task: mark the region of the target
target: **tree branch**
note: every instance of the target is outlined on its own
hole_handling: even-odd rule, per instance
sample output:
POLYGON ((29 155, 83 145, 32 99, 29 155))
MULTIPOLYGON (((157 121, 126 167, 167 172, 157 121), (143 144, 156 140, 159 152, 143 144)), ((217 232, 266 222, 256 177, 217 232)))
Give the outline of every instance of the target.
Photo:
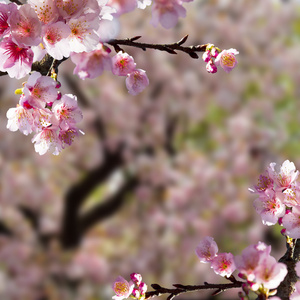
POLYGON ((65 198, 65 202, 64 213, 62 223, 62 230, 60 239, 61 243, 64 248, 71 248, 76 247, 79 243, 82 235, 80 226, 79 221, 79 211, 82 204, 89 194, 100 184, 105 181, 108 176, 123 163, 122 154, 122 150, 114 153, 107 153, 103 164, 88 172, 88 174, 79 182, 70 188, 65 198))
POLYGON ((159 286, 161 285, 156 284, 152 284, 151 287, 155 290, 146 292, 145 299, 149 299, 154 297, 159 296, 166 294, 170 294, 169 295, 166 300, 170 300, 183 293, 200 291, 201 290, 213 289, 217 290, 212 295, 216 295, 227 290, 234 288, 241 288, 244 282, 238 281, 234 278, 231 283, 225 284, 210 284, 204 281, 204 285, 189 285, 173 284, 174 288, 170 289, 159 286))
POLYGON ((137 185, 139 181, 135 178, 130 178, 117 192, 108 198, 105 202, 100 204, 93 208, 82 216, 79 222, 79 225, 81 229, 83 234, 89 229, 97 223, 109 217, 113 214, 120 209, 129 193, 133 191, 133 190, 137 185))
POLYGON ((276 296, 277 296, 283 300, 287 300, 291 298, 290 297, 294 290, 295 283, 297 282, 298 278, 297 273, 296 275, 295 267, 296 263, 300 261, 300 240, 287 238, 287 242, 286 244, 287 250, 283 257, 279 258, 279 262, 286 264, 288 271, 288 273, 277 289, 277 293, 276 296))
POLYGON ((121 45, 129 46, 139 48, 145 51, 147 50, 145 49, 153 49, 161 51, 165 51, 171 54, 177 54, 176 50, 177 51, 181 51, 189 54, 192 58, 196 59, 199 57, 196 52, 205 52, 208 44, 199 45, 195 46, 191 46, 187 47, 181 45, 187 41, 188 35, 187 35, 182 38, 182 39, 175 43, 169 44, 154 44, 137 42, 135 41, 141 37, 142 36, 137 36, 130 39, 114 39, 107 42, 105 43, 114 47, 114 48, 116 52, 123 51, 120 46, 121 45))
POLYGON ((15 3, 18 5, 23 5, 23 3, 18 0, 10 0, 10 2, 15 3))

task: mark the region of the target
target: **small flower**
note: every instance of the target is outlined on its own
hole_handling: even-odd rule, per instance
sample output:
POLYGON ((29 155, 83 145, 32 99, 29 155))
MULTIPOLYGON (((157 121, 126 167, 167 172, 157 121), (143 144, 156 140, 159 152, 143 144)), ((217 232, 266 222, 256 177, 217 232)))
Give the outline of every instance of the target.
POLYGON ((113 284, 113 289, 116 294, 116 295, 112 297, 112 298, 116 300, 120 300, 128 298, 131 295, 134 288, 134 283, 131 281, 129 282, 125 280, 122 276, 118 276, 114 283, 113 284))
POLYGON ((285 228, 286 229, 285 234, 292 238, 296 238, 296 239, 300 238, 300 206, 294 206, 291 213, 285 214, 283 218, 282 219, 282 224, 285 228))
POLYGON ((271 163, 269 168, 268 169, 270 176, 274 181, 277 186, 277 189, 282 190, 289 187, 297 178, 299 174, 299 171, 296 171, 296 168, 293 162, 288 161, 287 159, 282 165, 279 172, 278 173, 275 169, 276 163, 271 163))
POLYGON ((275 225, 280 217, 284 216, 285 212, 285 206, 282 201, 283 195, 275 192, 275 191, 271 189, 267 189, 264 194, 259 194, 259 198, 256 199, 253 204, 258 214, 260 214, 264 225, 275 225))
POLYGON ((238 62, 237 61, 235 57, 235 55, 239 54, 239 53, 236 49, 232 49, 232 48, 228 50, 224 50, 218 54, 217 59, 216 57, 215 62, 216 66, 220 66, 219 65, 223 68, 226 73, 228 73, 233 69, 235 68, 238 62))
POLYGON ((196 254, 200 260, 200 262, 207 263, 207 262, 211 262, 213 258, 217 256, 218 248, 218 247, 216 243, 212 237, 207 236, 200 242, 196 248, 196 254))
POLYGON ((143 91, 145 88, 145 87, 149 85, 149 80, 147 76, 145 71, 141 69, 136 69, 136 70, 129 74, 128 74, 125 83, 126 81, 126 86, 127 88, 129 93, 133 95, 136 95, 143 91))
POLYGON ((66 130, 73 127, 73 125, 81 121, 83 116, 81 111, 78 106, 77 101, 77 97, 73 95, 69 94, 65 94, 67 95, 63 95, 61 99, 54 102, 52 106, 52 109, 54 116, 58 122, 58 125, 62 130, 66 130))
POLYGON ((234 261, 234 257, 232 253, 220 253, 214 258, 213 259, 211 263, 211 266, 216 274, 217 274, 224 277, 225 276, 229 277, 235 270, 236 268, 234 261))
POLYGON ((112 58, 112 72, 114 75, 121 76, 125 76, 130 73, 131 73, 135 70, 136 66, 136 65, 132 56, 131 56, 126 53, 120 51, 113 57, 112 58))

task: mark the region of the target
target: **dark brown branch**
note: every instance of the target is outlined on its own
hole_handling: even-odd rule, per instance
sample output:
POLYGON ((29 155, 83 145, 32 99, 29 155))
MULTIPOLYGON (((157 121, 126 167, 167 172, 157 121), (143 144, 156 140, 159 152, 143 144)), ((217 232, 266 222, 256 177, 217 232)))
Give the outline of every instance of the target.
POLYGON ((11 236, 13 235, 13 232, 8 228, 6 224, 1 221, 0 222, 0 235, 11 236))
POLYGON ((84 178, 79 182, 70 188, 70 189, 67 193, 65 200, 64 214, 63 216, 61 238, 60 236, 61 243, 64 248, 71 248, 76 247, 80 243, 81 235, 81 229, 79 223, 79 214, 80 208, 82 204, 88 196, 99 184, 103 183, 112 172, 122 165, 123 161, 121 151, 114 153, 106 153, 106 157, 104 159, 104 163, 92 170, 88 172, 84 178))
POLYGON ((234 288, 241 288, 244 282, 239 281, 235 280, 232 280, 232 282, 227 284, 210 284, 205 282, 204 285, 187 285, 175 284, 173 285, 175 288, 170 289, 162 287, 161 286, 157 284, 153 284, 151 285, 154 290, 155 291, 150 291, 146 292, 146 296, 145 299, 149 299, 158 296, 160 296, 165 294, 169 294, 168 298, 166 299, 170 300, 183 293, 200 291, 201 290, 205 290, 212 289, 217 290, 212 294, 216 295, 227 290, 234 288))
POLYGON ((114 47, 116 51, 117 52, 121 50, 120 45, 129 46, 139 48, 145 51, 147 50, 145 49, 153 49, 161 51, 165 51, 171 54, 177 54, 176 50, 177 51, 181 51, 184 52, 188 54, 193 58, 197 59, 198 57, 197 53, 195 52, 205 52, 206 50, 207 44, 186 47, 181 45, 187 41, 188 35, 187 35, 182 38, 182 39, 175 43, 169 44, 155 44, 136 42, 136 40, 140 37, 134 37, 130 39, 114 39, 107 42, 106 43, 114 47))
POLYGON ((133 191, 133 189, 137 186, 138 182, 136 178, 130 178, 115 194, 110 197, 103 203, 101 203, 97 206, 93 208, 82 216, 80 222, 80 227, 83 234, 89 229, 97 223, 100 222, 109 217, 117 211, 118 211, 125 201, 129 193, 133 191))
POLYGON ((279 262, 286 264, 288 271, 288 273, 277 289, 277 294, 275 295, 279 297, 283 300, 287 300, 291 297, 290 296, 294 290, 295 283, 297 282, 298 278, 297 273, 296 275, 295 267, 296 263, 300 261, 300 240, 290 239, 288 237, 286 245, 287 249, 287 250, 283 257, 280 258, 279 262))
POLYGON ((10 2, 15 3, 19 5, 20 5, 24 4, 18 0, 10 0, 10 2))

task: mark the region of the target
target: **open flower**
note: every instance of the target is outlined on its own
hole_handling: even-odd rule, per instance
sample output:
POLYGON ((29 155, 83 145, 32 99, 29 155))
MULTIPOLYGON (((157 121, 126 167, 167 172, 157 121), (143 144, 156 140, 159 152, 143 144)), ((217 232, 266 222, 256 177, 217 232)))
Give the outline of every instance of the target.
POLYGON ((113 289, 116 294, 116 295, 112 297, 112 298, 116 300, 120 300, 128 298, 131 294, 134 288, 134 283, 131 281, 129 282, 122 277, 123 276, 118 276, 114 283, 113 284, 113 289))
POLYGON ((216 66, 220 66, 219 65, 223 68, 226 73, 228 73, 233 69, 235 68, 238 62, 237 61, 235 55, 239 54, 239 53, 236 49, 232 49, 232 48, 228 50, 224 50, 218 54, 217 59, 216 57, 215 62, 216 66))

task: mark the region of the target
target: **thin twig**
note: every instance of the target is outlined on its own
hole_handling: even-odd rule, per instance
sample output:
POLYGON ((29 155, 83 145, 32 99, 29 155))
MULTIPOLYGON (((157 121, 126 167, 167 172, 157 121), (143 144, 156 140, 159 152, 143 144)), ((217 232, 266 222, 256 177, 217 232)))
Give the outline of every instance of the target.
POLYGON ((176 50, 177 51, 181 51, 184 52, 188 54, 193 58, 197 59, 198 57, 197 53, 195 52, 202 52, 206 51, 207 44, 200 45, 194 46, 182 46, 186 41, 188 37, 188 34, 181 39, 177 42, 169 44, 156 44, 137 42, 135 41, 141 37, 139 36, 128 39, 114 39, 107 42, 106 43, 114 47, 116 51, 117 52, 121 50, 120 45, 129 46, 139 48, 145 51, 147 50, 145 49, 153 49, 161 51, 165 51, 171 54, 177 54, 176 50))
POLYGON ((154 297, 159 296, 166 294, 169 294, 168 298, 170 300, 183 293, 200 291, 201 290, 213 289, 216 290, 213 294, 215 295, 226 290, 234 288, 241 288, 244 282, 239 281, 235 280, 236 281, 226 284, 210 284, 206 282, 202 285, 189 285, 173 284, 174 288, 170 289, 159 286, 161 285, 156 284, 152 284, 151 287, 155 290, 146 292, 145 299, 149 299, 154 297))

